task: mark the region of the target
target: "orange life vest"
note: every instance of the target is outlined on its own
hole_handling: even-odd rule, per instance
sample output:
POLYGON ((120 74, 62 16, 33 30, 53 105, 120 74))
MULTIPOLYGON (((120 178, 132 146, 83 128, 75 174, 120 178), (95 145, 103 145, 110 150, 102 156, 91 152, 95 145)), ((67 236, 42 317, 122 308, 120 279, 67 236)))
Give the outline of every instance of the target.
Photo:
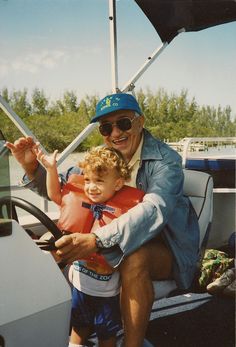
MULTIPOLYGON (((61 213, 57 224, 60 229, 69 232, 89 233, 98 227, 110 223, 113 219, 118 217, 126 212, 131 208, 141 201, 145 193, 139 189, 127 186, 125 186, 120 190, 108 201, 104 204, 94 204, 88 199, 84 193, 84 179, 83 175, 74 174, 70 175, 67 183, 63 186, 62 193, 61 213)), ((85 259, 90 263, 91 261, 90 267, 96 263, 104 268, 99 270, 99 273, 106 273, 111 272, 111 268, 107 263, 102 255, 96 253, 85 259)))

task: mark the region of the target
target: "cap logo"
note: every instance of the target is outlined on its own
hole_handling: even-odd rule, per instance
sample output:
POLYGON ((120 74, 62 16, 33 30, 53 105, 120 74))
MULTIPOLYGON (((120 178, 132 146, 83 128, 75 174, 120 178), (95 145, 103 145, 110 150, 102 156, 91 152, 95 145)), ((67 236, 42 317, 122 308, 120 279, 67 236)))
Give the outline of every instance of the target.
POLYGON ((109 99, 110 98, 106 98, 105 101, 107 107, 110 107, 111 103, 111 98, 109 99))
POLYGON ((118 102, 115 102, 116 101, 118 101, 121 99, 117 97, 116 96, 115 101, 112 103, 113 96, 112 98, 112 96, 110 97, 106 97, 103 101, 101 105, 100 111, 101 109, 101 111, 112 106, 113 107, 117 107, 119 105, 118 102))

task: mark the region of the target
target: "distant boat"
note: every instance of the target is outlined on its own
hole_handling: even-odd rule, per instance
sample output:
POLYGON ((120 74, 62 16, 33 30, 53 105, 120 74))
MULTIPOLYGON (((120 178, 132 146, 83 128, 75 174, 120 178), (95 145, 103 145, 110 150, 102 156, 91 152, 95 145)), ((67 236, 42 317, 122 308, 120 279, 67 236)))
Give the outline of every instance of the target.
MULTIPOLYGON (((179 141, 175 142, 167 142, 169 146, 173 148, 174 149, 179 152, 183 152, 186 142, 187 138, 184 138, 179 141)), ((190 151, 203 151, 207 150, 207 146, 206 145, 201 143, 202 142, 198 142, 194 143, 191 143, 189 150, 190 151)))

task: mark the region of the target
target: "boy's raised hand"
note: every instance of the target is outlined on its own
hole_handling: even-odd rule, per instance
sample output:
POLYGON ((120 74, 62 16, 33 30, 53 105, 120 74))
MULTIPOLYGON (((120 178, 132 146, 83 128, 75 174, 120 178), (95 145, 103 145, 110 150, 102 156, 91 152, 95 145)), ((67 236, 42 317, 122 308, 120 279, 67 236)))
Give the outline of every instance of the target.
POLYGON ((39 149, 39 144, 37 144, 34 149, 34 152, 38 161, 48 170, 52 169, 56 167, 56 159, 58 152, 58 150, 55 150, 51 156, 44 154, 40 148, 39 149))

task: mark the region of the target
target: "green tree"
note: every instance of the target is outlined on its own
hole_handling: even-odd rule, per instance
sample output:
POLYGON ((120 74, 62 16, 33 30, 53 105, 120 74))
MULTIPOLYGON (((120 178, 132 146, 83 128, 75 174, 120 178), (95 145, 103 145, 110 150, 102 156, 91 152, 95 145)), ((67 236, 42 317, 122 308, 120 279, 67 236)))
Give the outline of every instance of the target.
POLYGON ((66 91, 63 96, 63 101, 62 101, 64 108, 64 112, 68 113, 73 112, 77 112, 78 108, 77 101, 77 97, 73 91, 66 91))
MULTIPOLYGON (((236 130, 236 120, 230 107, 223 108, 221 107, 215 108, 208 105, 204 106, 198 105, 194 98, 189 100, 187 90, 183 90, 179 93, 168 94, 164 89, 159 89, 154 92, 149 89, 145 91, 142 89, 136 92, 137 98, 145 116, 145 127, 150 130, 153 135, 163 140, 167 139, 174 141, 187 137, 235 136, 236 130)), ((89 123, 94 114, 98 99, 97 95, 87 96, 78 103, 74 92, 65 92, 62 98, 50 103, 43 90, 36 88, 33 92, 31 103, 28 102, 27 94, 27 90, 19 91, 9 92, 7 88, 2 88, 2 94, 5 100, 10 103, 15 112, 20 116, 29 128, 36 136, 46 148, 50 152, 56 149, 62 152, 89 123)), ((9 141, 13 141, 21 135, 17 129, 0 108, 0 126, 9 141)), ((77 150, 82 151, 102 143, 102 138, 96 128, 79 146, 77 150)))
POLYGON ((32 96, 32 109, 31 107, 32 114, 37 115, 45 115, 48 113, 48 109, 49 102, 45 95, 44 91, 37 88, 36 87, 33 91, 32 96))
POLYGON ((8 104, 10 100, 10 98, 9 93, 7 88, 6 87, 2 89, 1 94, 4 99, 8 104))
POLYGON ((79 110, 78 109, 77 97, 73 91, 68 91, 64 92, 62 100, 60 99, 55 100, 57 101, 53 101, 51 105, 50 104, 49 113, 51 115, 61 115, 71 113, 75 113, 79 110))
POLYGON ((87 107, 88 112, 89 120, 93 117, 94 117, 96 109, 96 106, 99 100, 99 99, 96 95, 94 96, 90 96, 86 95, 85 99, 87 107))
POLYGON ((31 113, 31 105, 28 100, 27 93, 27 89, 25 89, 22 91, 18 90, 13 92, 9 99, 11 99, 9 101, 10 105, 12 108, 16 113, 18 115, 23 118, 24 118, 28 117, 31 113))

